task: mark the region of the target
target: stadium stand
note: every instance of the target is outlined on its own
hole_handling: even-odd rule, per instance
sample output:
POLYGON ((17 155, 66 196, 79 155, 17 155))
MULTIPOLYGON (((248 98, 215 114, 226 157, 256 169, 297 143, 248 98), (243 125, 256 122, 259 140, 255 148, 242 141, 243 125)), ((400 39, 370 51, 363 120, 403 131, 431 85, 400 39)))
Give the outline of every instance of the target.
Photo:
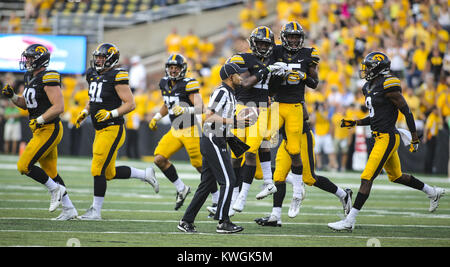
MULTIPOLYGON (((81 34, 89 36, 90 52, 94 44, 104 41, 116 43, 122 51, 122 66, 130 66, 130 58, 136 55, 140 56, 147 72, 147 87, 136 92, 140 125, 141 156, 152 155, 154 145, 149 139, 158 140, 158 133, 150 133, 146 123, 162 102, 156 83, 163 74, 163 63, 169 53, 176 52, 187 53, 189 62, 189 74, 201 81, 203 99, 207 101, 210 91, 221 81, 217 77, 218 69, 225 59, 234 53, 247 50, 248 31, 261 24, 271 27, 278 43, 280 27, 288 21, 297 20, 307 33, 306 46, 314 46, 320 53, 319 76, 321 83, 316 91, 308 90, 307 95, 308 110, 313 114, 323 105, 327 107, 328 112, 317 121, 312 121, 316 131, 332 134, 338 152, 348 153, 342 162, 343 153, 336 155, 338 166, 323 164, 323 168, 352 169, 351 156, 355 148, 355 132, 341 132, 338 128, 339 114, 348 118, 365 116, 364 99, 360 91, 361 81, 358 76, 359 62, 368 51, 383 50, 391 59, 393 73, 401 78, 403 93, 414 113, 419 130, 426 131, 420 152, 412 156, 399 149, 402 156, 412 162, 425 162, 426 151, 435 151, 435 161, 433 166, 427 165, 427 172, 447 173, 449 153, 450 94, 449 83, 450 62, 449 47, 450 15, 447 1, 441 0, 412 1, 404 0, 345 1, 299 0, 214 1, 210 0, 185 1, 143 0, 109 0, 75 1, 41 0, 10 1, 0 1, 0 33, 30 33, 81 34), (348 149, 341 150, 338 140, 346 140, 348 149), (134 42, 137 36, 143 38, 142 42, 134 42), (433 138, 439 140, 436 147, 436 141, 427 142, 433 138)), ((64 80, 68 111, 65 118, 70 129, 72 116, 84 100, 74 101, 74 94, 86 89, 81 76, 66 76, 64 80)), ((401 164, 408 170, 425 172, 425 166, 408 164, 406 160, 401 164)), ((0 73, 2 83, 12 79, 8 74, 0 73)), ((399 116, 398 125, 405 127, 404 117, 399 116)), ((85 155, 90 151, 79 151, 85 155)), ((161 127, 161 133, 168 128, 161 127)), ((62 154, 70 151, 62 149, 62 154)), ((177 157, 183 160, 184 154, 177 157)))

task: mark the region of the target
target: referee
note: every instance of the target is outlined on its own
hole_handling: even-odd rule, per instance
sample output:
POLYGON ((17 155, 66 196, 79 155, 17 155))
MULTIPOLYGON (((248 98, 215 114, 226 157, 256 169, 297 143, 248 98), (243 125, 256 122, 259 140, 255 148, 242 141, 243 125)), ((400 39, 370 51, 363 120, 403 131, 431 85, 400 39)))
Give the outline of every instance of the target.
POLYGON ((217 233, 234 233, 242 231, 243 227, 233 224, 230 220, 228 213, 230 207, 232 192, 236 182, 236 178, 231 163, 231 155, 227 148, 227 139, 230 135, 229 132, 230 128, 237 124, 241 125, 249 122, 235 120, 235 109, 236 101, 234 93, 235 88, 241 85, 242 79, 239 74, 246 72, 247 68, 240 68, 236 63, 227 63, 221 67, 220 74, 223 83, 212 93, 207 109, 205 122, 203 128, 203 133, 200 142, 200 148, 203 159, 202 166, 201 179, 200 183, 190 204, 187 208, 182 219, 176 228, 184 232, 197 232, 193 223, 196 216, 206 200, 213 187, 218 183, 220 187, 220 194, 217 209, 214 219, 219 221, 216 230, 217 233))

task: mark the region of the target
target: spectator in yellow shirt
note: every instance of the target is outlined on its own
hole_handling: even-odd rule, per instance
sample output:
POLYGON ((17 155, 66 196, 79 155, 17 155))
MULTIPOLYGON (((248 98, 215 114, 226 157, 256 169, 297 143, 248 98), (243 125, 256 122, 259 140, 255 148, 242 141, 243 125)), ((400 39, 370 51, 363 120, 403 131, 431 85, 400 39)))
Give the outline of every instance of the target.
POLYGON ((166 50, 168 54, 173 54, 182 52, 181 51, 181 45, 182 37, 179 35, 176 27, 175 26, 172 30, 172 32, 167 36, 165 40, 166 50))
POLYGON ((425 173, 433 173, 433 164, 435 156, 437 141, 437 136, 442 124, 442 120, 437 107, 433 106, 430 114, 426 120, 424 130, 423 141, 426 145, 425 168, 425 173))
POLYGON ((320 169, 324 168, 332 170, 337 170, 337 164, 334 146, 332 137, 331 132, 331 126, 330 121, 328 117, 329 116, 328 107, 326 102, 316 102, 314 107, 315 111, 311 114, 311 118, 313 122, 315 133, 315 142, 314 151, 316 155, 317 168, 320 169), (322 165, 322 157, 324 153, 328 158, 328 163, 326 167, 322 165))
POLYGON ((253 2, 252 1, 248 1, 246 6, 240 11, 239 18, 241 27, 241 31, 244 36, 248 36, 255 27, 255 24, 258 17, 257 13, 253 6, 253 2))
POLYGON ((198 36, 194 34, 194 30, 193 29, 189 29, 188 34, 182 38, 181 44, 182 48, 182 50, 186 58, 191 59, 196 59, 198 55, 198 51, 200 40, 198 36))
POLYGON ((346 169, 347 158, 348 148, 350 145, 351 140, 350 139, 351 135, 350 133, 350 129, 346 127, 342 128, 341 126, 341 119, 348 118, 345 111, 347 110, 341 105, 337 107, 337 108, 331 119, 332 124, 332 128, 333 142, 336 153, 337 158, 340 158, 339 165, 339 171, 345 171, 346 169))

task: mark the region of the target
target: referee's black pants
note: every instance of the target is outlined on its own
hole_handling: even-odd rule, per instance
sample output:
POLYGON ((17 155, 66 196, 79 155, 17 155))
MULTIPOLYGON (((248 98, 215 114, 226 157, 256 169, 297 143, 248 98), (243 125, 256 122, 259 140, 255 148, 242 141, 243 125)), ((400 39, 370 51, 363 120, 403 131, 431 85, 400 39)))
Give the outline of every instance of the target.
POLYGON ((190 223, 194 222, 196 216, 208 197, 210 193, 217 183, 220 185, 220 194, 216 213, 214 219, 221 221, 229 221, 229 217, 228 214, 230 207, 232 192, 236 182, 236 178, 231 163, 231 156, 227 148, 225 137, 217 137, 210 133, 204 133, 201 138, 200 143, 200 148, 203 159, 202 160, 202 165, 201 180, 193 198, 186 210, 182 220, 190 223))

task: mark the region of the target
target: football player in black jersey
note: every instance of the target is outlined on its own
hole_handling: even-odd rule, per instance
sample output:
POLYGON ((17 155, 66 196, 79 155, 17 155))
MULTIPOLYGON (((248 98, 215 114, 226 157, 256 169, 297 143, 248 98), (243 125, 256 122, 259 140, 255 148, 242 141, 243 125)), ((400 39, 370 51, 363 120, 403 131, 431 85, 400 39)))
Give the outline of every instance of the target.
POLYGON ((77 118, 76 127, 79 127, 81 122, 90 114, 95 131, 95 137, 93 145, 93 155, 91 173, 94 178, 94 196, 92 205, 80 219, 85 220, 101 220, 101 211, 107 186, 107 181, 114 179, 123 179, 136 178, 151 184, 157 194, 159 190, 159 185, 155 177, 154 171, 152 167, 147 168, 143 170, 127 166, 115 166, 118 149, 123 145, 125 138, 125 132, 123 115, 132 111, 135 107, 134 97, 128 84, 129 79, 127 70, 116 68, 120 54, 118 49, 115 45, 108 43, 102 43, 94 51, 92 55, 91 67, 86 71, 86 79, 89 85, 89 94, 90 100, 85 109, 81 112, 77 118))
MULTIPOLYGON (((175 166, 169 160, 174 153, 185 147, 193 167, 201 174, 202 166, 202 156, 200 152, 200 135, 199 126, 201 123, 201 115, 203 111, 203 102, 199 92, 200 88, 199 82, 195 79, 186 77, 187 67, 186 59, 181 54, 171 54, 167 60, 165 66, 166 76, 161 79, 159 85, 163 97, 164 103, 157 114, 156 113, 149 124, 150 130, 156 130, 158 121, 168 114, 171 122, 171 129, 162 137, 154 151, 155 158, 154 162, 169 180, 175 185, 177 193, 176 198, 175 210, 177 210, 183 205, 184 201, 191 190, 189 186, 184 184, 178 176, 175 166)), ((217 187, 213 192, 213 205, 217 203, 218 199, 217 187)))
MULTIPOLYGON (((283 78, 278 80, 278 85, 271 86, 274 96, 274 102, 271 106, 271 111, 273 115, 278 114, 277 122, 272 125, 284 126, 286 139, 285 149, 291 158, 291 175, 294 180, 301 181, 302 169, 302 164, 300 154, 303 129, 303 106, 305 90, 306 86, 315 89, 319 83, 317 69, 320 58, 316 49, 304 46, 305 34, 301 26, 298 22, 293 21, 283 25, 280 35, 282 44, 275 46, 274 51, 272 56, 277 63, 275 64, 283 63, 288 70, 283 78)), ((278 191, 283 195, 286 189, 285 182, 285 176, 275 170, 273 179, 278 191)), ((279 127, 271 127, 272 133, 279 130, 279 127)))
POLYGON ((25 88, 22 97, 15 94, 13 89, 8 83, 2 90, 2 94, 10 99, 17 106, 28 111, 30 120, 29 125, 33 135, 19 159, 17 166, 19 172, 28 176, 40 183, 46 186, 51 194, 51 201, 49 211, 53 211, 57 209, 62 202, 63 211, 55 220, 69 220, 74 218, 78 215, 66 191, 65 185, 57 171, 57 159, 58 157, 57 146, 62 139, 63 127, 58 115, 64 112, 64 103, 61 88, 60 74, 56 71, 52 70, 47 70, 50 60, 50 52, 46 47, 40 44, 33 44, 26 48, 21 57, 20 66, 20 70, 27 70, 24 76, 25 88), (38 161, 41 167, 35 166, 38 161))
POLYGON ((408 186, 415 189, 423 191, 430 199, 430 206, 429 211, 432 212, 438 207, 439 198, 446 192, 442 188, 429 186, 411 175, 402 173, 400 161, 397 150, 400 143, 400 135, 395 125, 398 117, 398 111, 402 112, 405 117, 412 139, 410 143, 410 152, 416 152, 419 144, 414 118, 402 94, 402 90, 400 81, 397 77, 390 75, 390 60, 383 52, 370 52, 361 63, 360 78, 367 80, 362 89, 365 97, 365 103, 369 111, 369 116, 359 120, 342 120, 341 127, 349 127, 370 125, 370 126, 375 143, 369 157, 365 168, 361 176, 361 184, 353 206, 350 212, 345 219, 337 222, 327 224, 331 229, 339 231, 342 230, 353 231, 357 215, 368 198, 374 180, 384 168, 390 181, 408 186))
POLYGON ((270 137, 271 119, 269 107, 269 83, 271 74, 277 71, 281 67, 272 65, 272 54, 275 43, 273 31, 264 25, 253 30, 248 40, 252 53, 238 53, 227 60, 228 63, 236 63, 242 68, 248 68, 247 73, 242 75, 244 80, 241 86, 236 89, 236 99, 238 103, 236 107, 236 115, 242 110, 249 107, 257 107, 259 112, 258 118, 256 123, 243 129, 237 129, 233 132, 237 137, 251 147, 245 154, 243 158, 237 158, 232 152, 232 158, 233 166, 238 182, 234 190, 232 209, 231 214, 235 211, 241 212, 244 209, 249 189, 254 178, 257 166, 257 160, 259 160, 261 167, 265 186, 261 192, 257 194, 256 198, 261 199, 275 192, 276 188, 272 181, 271 159, 270 148, 270 137), (242 183, 240 190, 238 186, 242 183))

